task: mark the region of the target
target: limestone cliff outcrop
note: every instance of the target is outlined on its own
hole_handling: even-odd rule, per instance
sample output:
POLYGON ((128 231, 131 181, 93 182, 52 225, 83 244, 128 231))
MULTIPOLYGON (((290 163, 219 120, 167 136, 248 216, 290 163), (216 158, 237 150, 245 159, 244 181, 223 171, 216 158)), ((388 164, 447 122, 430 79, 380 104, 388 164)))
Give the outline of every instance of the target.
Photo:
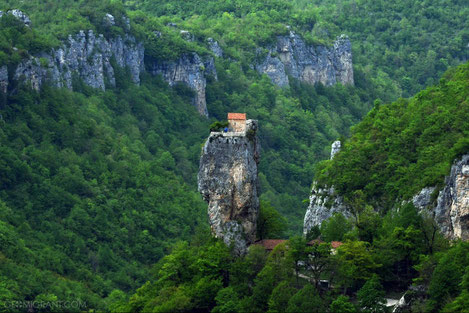
POLYGON ((31 21, 29 17, 23 12, 22 11, 17 9, 12 9, 14 10, 9 10, 5 12, 1 11, 0 12, 0 19, 3 15, 7 14, 11 14, 12 15, 25 24, 25 26, 30 27, 31 27, 31 21))
POLYGON ((110 85, 115 86, 115 70, 111 62, 112 58, 119 67, 129 67, 131 80, 138 84, 140 80, 140 74, 144 69, 144 48, 142 43, 137 42, 133 36, 128 35, 107 39, 102 34, 96 35, 91 29, 87 32, 81 31, 76 35, 69 35, 67 40, 62 46, 47 53, 29 57, 18 65, 12 77, 16 80, 23 79, 29 82, 34 89, 40 89, 44 83, 48 82, 57 87, 65 87, 71 89, 74 75, 82 79, 86 85, 104 90, 106 80, 110 85))
MULTIPOLYGON (((342 197, 336 194, 333 186, 331 187, 320 187, 317 182, 313 182, 309 205, 305 215, 304 222, 303 232, 305 236, 314 226, 320 226, 323 221, 331 217, 335 213, 341 213, 347 218, 351 217, 347 207, 342 197)), ((340 151, 341 145, 341 141, 335 141, 331 147, 331 160, 340 151)))
POLYGON ((264 59, 256 66, 258 72, 269 76, 273 83, 281 87, 288 86, 289 82, 288 76, 313 85, 319 82, 327 86, 333 85, 339 83, 346 85, 354 85, 352 61, 351 44, 349 39, 344 35, 337 38, 332 47, 308 45, 299 35, 292 31, 286 36, 278 36, 276 44, 268 49, 268 52, 264 59))
POLYGON ((212 131, 203 148, 198 176, 198 188, 204 199, 208 204, 208 214, 212 232, 217 237, 223 239, 226 244, 233 244, 235 252, 240 255, 245 253, 248 245, 254 242, 256 238, 256 228, 259 209, 258 185, 259 144, 256 134, 258 121, 248 120, 246 132, 238 133, 231 132, 225 133, 212 131))
POLYGON ((413 197, 412 201, 415 207, 422 212, 429 213, 433 216, 441 231, 445 236, 451 239, 459 238, 465 240, 469 240, 469 154, 468 154, 455 161, 451 168, 450 174, 445 178, 445 187, 439 191, 436 204, 431 201, 431 195, 435 192, 435 187, 426 187, 420 193, 413 197))
POLYGON ((206 77, 207 75, 211 75, 217 78, 217 75, 213 57, 207 57, 203 60, 197 53, 183 54, 179 59, 172 61, 166 61, 152 60, 148 66, 150 73, 154 75, 160 75, 172 86, 179 82, 187 84, 191 89, 195 91, 194 105, 196 106, 200 114, 208 116, 205 91, 207 82, 206 77))
POLYGON ((0 92, 5 93, 7 92, 9 80, 8 79, 8 72, 6 64, 5 66, 0 66, 0 92))
MULTIPOLYGON (((443 234, 450 239, 456 239, 469 240, 469 154, 467 154, 455 161, 451 168, 450 174, 445 179, 445 184, 442 190, 436 190, 436 187, 425 187, 410 200, 421 214, 429 216, 433 218, 443 234), (436 200, 432 196, 438 193, 436 200)), ((310 199, 310 204, 307 210, 304 221, 304 235, 314 226, 320 224, 334 213, 339 212, 349 217, 348 209, 344 202, 342 197, 336 194, 333 187, 329 188, 321 188, 314 182, 312 192, 310 199)), ((332 157, 335 154, 333 149, 332 157)))
POLYGON ((328 187, 322 188, 318 186, 317 182, 313 182, 313 185, 310 198, 310 203, 305 215, 304 222, 303 232, 305 236, 314 226, 320 226, 323 221, 331 217, 335 213, 341 213, 347 218, 351 217, 350 213, 349 213, 342 197, 335 194, 334 187, 326 188, 328 187))
MULTIPOLYGON (((144 61, 145 53, 144 45, 129 34, 112 38, 106 38, 101 34, 95 34, 92 30, 86 31, 81 30, 78 34, 68 36, 67 40, 60 47, 29 57, 18 64, 11 76, 15 80, 29 82, 34 89, 39 90, 43 84, 47 82, 54 86, 72 89, 72 82, 75 77, 80 79, 88 86, 104 90, 107 84, 115 87, 115 66, 129 69, 131 79, 135 84, 140 84, 140 75, 145 69, 144 61)), ((197 53, 188 53, 173 61, 162 61, 149 58, 148 63, 149 72, 154 75, 160 75, 172 86, 179 82, 186 84, 195 91, 194 104, 202 115, 208 116, 205 93, 207 75, 217 76, 213 57, 201 58, 197 53)), ((0 70, 0 91, 7 92, 9 83, 7 66, 2 66, 0 70)), ((10 13, 22 21, 28 27, 32 24, 27 15, 18 10, 11 10, 10 13)), ((222 50, 215 40, 209 39, 208 44, 215 55, 222 56, 222 50)), ((106 14, 103 23, 109 27, 115 25, 115 18, 110 14, 106 14)), ((123 16, 126 31, 130 31, 130 20, 123 16)), ((181 35, 187 37, 192 35, 186 31, 181 31, 181 35)), ((6 13, 0 12, 0 17, 6 13)))

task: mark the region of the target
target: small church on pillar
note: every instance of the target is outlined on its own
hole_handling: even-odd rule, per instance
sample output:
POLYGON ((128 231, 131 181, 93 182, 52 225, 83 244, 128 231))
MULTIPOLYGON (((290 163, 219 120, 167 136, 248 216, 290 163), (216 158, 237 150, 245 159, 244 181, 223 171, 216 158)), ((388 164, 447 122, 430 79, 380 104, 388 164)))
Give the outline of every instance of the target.
POLYGON ((229 124, 229 130, 233 132, 245 132, 246 130, 246 113, 228 113, 227 119, 229 124))

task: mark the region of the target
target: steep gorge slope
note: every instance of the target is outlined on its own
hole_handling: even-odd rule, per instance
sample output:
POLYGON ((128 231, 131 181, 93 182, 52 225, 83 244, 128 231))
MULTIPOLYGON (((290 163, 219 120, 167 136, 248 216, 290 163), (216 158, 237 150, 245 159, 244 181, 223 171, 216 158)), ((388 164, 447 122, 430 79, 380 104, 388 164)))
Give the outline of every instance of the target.
MULTIPOLYGON (((213 58, 205 39, 193 41, 181 37, 181 29, 159 24, 150 30, 154 36, 159 28, 163 36, 157 49, 141 36, 147 29, 141 30, 149 21, 130 14, 130 32, 127 27, 124 9, 99 4, 96 11, 89 11, 94 3, 90 0, 83 9, 70 2, 69 12, 75 12, 79 21, 63 39, 45 31, 40 11, 32 11, 31 22, 26 24, 8 12, 1 17, 0 81, 2 92, 0 101, 2 160, 0 164, 1 236, 1 273, 6 301, 52 299, 67 299, 70 294, 86 302, 89 308, 103 309, 113 290, 129 292, 141 285, 149 274, 151 265, 159 260, 176 240, 186 239, 199 228, 207 227, 204 205, 196 190, 196 175, 201 145, 208 131, 209 120, 199 114, 193 105, 194 89, 181 75, 192 78, 194 73, 200 73, 199 78, 207 81, 207 102, 213 115, 225 117, 228 110, 251 110, 251 116, 277 122, 261 130, 261 136, 267 139, 265 149, 271 144, 284 151, 280 159, 271 149, 270 156, 285 163, 297 163, 294 170, 299 176, 288 178, 289 189, 296 191, 283 209, 297 215, 290 228, 298 229, 301 216, 301 197, 306 194, 312 166, 299 167, 322 153, 322 147, 310 148, 325 136, 332 137, 349 125, 365 111, 366 106, 356 98, 340 108, 349 119, 344 122, 335 114, 336 126, 330 121, 328 130, 317 130, 318 120, 308 118, 297 105, 301 98, 305 105, 313 105, 307 99, 314 98, 317 88, 295 82, 294 89, 276 87, 268 78, 248 69, 244 72, 241 62, 218 58, 215 75, 204 75, 210 70, 201 62, 179 62, 190 56, 213 58), (176 55, 162 54, 164 44, 175 49, 183 47, 176 55), (304 154, 290 155, 293 146, 301 147, 304 154), (309 127, 307 132, 296 127, 300 121, 309 127), (285 133, 302 139, 284 141, 285 133), (174 74, 178 79, 167 78, 162 71, 174 74), (291 121, 285 119, 286 111, 290 116, 291 121), (314 131, 319 138, 312 141, 314 131)), ((330 90, 318 85, 317 90, 323 95, 321 121, 330 119, 324 106, 334 107, 327 95, 335 88, 345 97, 356 94, 352 87, 334 86, 330 90)), ((266 188, 275 183, 277 189, 287 193, 282 176, 291 177, 290 172, 269 172, 265 161, 263 179, 266 188)), ((43 3, 29 2, 22 4, 33 10, 43 3)), ((270 195, 269 200, 276 202, 285 197, 270 195)))
MULTIPOLYGON (((195 12, 176 8, 174 14, 152 16, 152 10, 136 11, 115 1, 6 0, 0 9, 20 8, 31 17, 28 23, 6 15, 0 19, 0 86, 3 92, 0 99, 2 157, 0 170, 1 230, 2 249, 0 255, 2 282, 0 291, 8 300, 65 299, 71 294, 88 302, 90 308, 104 309, 108 297, 130 292, 143 283, 151 273, 150 266, 166 254, 176 240, 190 237, 199 225, 206 228, 205 206, 196 191, 196 176, 201 145, 208 132, 210 122, 224 119, 229 111, 247 112, 249 117, 259 120, 262 159, 259 165, 261 200, 269 201, 289 219, 289 235, 299 231, 314 167, 317 161, 329 156, 329 143, 342 135, 369 110, 374 99, 396 97, 395 82, 363 65, 354 66, 352 83, 349 43, 341 39, 345 53, 331 53, 332 42, 342 30, 327 40, 316 40, 314 26, 320 24, 320 17, 312 10, 297 10, 286 1, 208 1, 198 8, 206 13, 188 18, 195 12), (57 59, 55 53, 71 38, 82 38, 80 31, 84 32, 84 44, 75 46, 81 49, 95 40, 103 44, 102 49, 90 49, 81 55, 83 71, 71 79, 73 91, 45 84, 37 92, 15 80, 13 74, 20 62, 31 60, 30 67, 54 69, 57 59), (282 77, 289 85, 278 89, 268 75, 261 76, 255 65, 261 64, 264 56, 274 59, 279 68, 286 67, 285 56, 299 54, 303 49, 283 51, 277 40, 289 41, 290 29, 303 39, 307 52, 316 49, 323 51, 326 76, 322 82, 340 81, 345 84, 326 87, 285 72, 282 77), (138 62, 120 62, 119 49, 107 54, 108 43, 127 36, 136 38, 121 41, 132 48, 143 42, 145 70, 140 73, 140 87, 137 83, 136 69, 141 72, 141 52, 136 53, 138 62), (204 93, 211 121, 203 118, 192 105, 195 97, 204 93), (344 68, 331 61, 345 55, 344 68), (91 64, 97 66, 91 71, 85 69, 91 64), (344 73, 344 80, 336 79, 344 73)), ((201 1, 150 1, 158 7, 197 4, 201 1)), ((356 49, 354 59, 363 55, 356 49)), ((27 76, 42 75, 39 70, 27 76)), ((305 65, 306 59, 295 65, 305 65)), ((59 75, 57 81, 66 80, 59 75)))
POLYGON ((351 138, 346 141, 341 151, 332 160, 321 163, 315 178, 320 186, 335 187, 311 198, 309 218, 305 219, 305 225, 311 227, 315 218, 311 212, 325 210, 344 210, 354 213, 358 209, 352 204, 362 200, 379 210, 386 211, 410 200, 419 209, 423 211, 429 210, 445 235, 451 238, 467 238, 468 202, 467 172, 469 147, 469 62, 447 72, 438 85, 428 88, 410 99, 400 99, 394 103, 376 106, 362 121, 354 127, 351 138), (325 198, 332 198, 329 207, 323 205, 325 198))

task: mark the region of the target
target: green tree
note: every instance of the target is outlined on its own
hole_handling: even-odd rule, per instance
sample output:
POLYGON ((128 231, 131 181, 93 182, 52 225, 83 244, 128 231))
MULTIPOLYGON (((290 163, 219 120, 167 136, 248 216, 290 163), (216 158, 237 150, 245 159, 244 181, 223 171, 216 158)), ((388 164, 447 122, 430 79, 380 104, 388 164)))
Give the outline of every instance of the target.
POLYGON ((296 278, 297 287, 299 284, 299 274, 303 263, 307 262, 308 256, 307 246, 306 239, 300 236, 296 236, 289 239, 289 248, 287 253, 288 257, 292 260, 294 267, 296 278))
POLYGON ((221 277, 216 279, 208 277, 203 277, 197 281, 191 293, 192 295, 191 297, 195 307, 200 310, 209 311, 216 306, 216 299, 217 293, 221 290, 223 286, 221 277))
POLYGON ((363 311, 368 312, 386 312, 386 305, 385 292, 379 280, 379 278, 375 273, 363 286, 357 293, 357 299, 360 307, 363 311))
POLYGON ((227 288, 220 289, 215 298, 216 302, 216 305, 212 311, 212 312, 217 313, 235 313, 240 312, 240 306, 238 296, 232 287, 225 287, 227 288))
POLYGON ((258 218, 257 223, 257 235, 260 240, 268 238, 273 239, 282 238, 287 227, 286 221, 284 217, 267 201, 261 200, 260 205, 260 209, 258 218))
POLYGON ((335 212, 333 216, 322 222, 320 231, 322 239, 328 242, 335 241, 341 241, 344 239, 344 235, 352 229, 352 225, 341 213, 335 212))
POLYGON ((270 297, 268 304, 268 312, 273 312, 271 313, 277 312, 277 313, 286 311, 288 303, 291 297, 297 292, 296 288, 292 287, 288 281, 282 281, 274 288, 270 297))
POLYGON ((461 283, 465 273, 469 252, 469 243, 463 242, 458 242, 445 253, 442 254, 436 266, 432 276, 428 291, 429 298, 428 305, 429 309, 434 310, 440 310, 445 305, 447 300, 458 296, 461 291, 461 283))
POLYGON ((338 265, 339 283, 346 288, 356 285, 363 281, 371 278, 375 270, 381 266, 381 264, 377 264, 374 256, 371 251, 369 242, 361 241, 348 241, 337 249, 336 261, 338 265))
POLYGON ((316 289, 310 283, 305 286, 290 298, 287 308, 285 312, 292 312, 290 313, 297 312, 324 312, 326 308, 325 307, 324 302, 319 295, 316 289))
POLYGON ((330 311, 333 312, 353 313, 357 311, 356 307, 349 301, 349 297, 342 295, 341 295, 335 299, 330 305, 330 311))
POLYGON ((314 281, 315 287, 318 288, 320 280, 325 274, 329 274, 333 272, 334 266, 334 259, 331 253, 331 245, 328 243, 316 243, 307 248, 307 252, 308 256, 305 260, 306 264, 308 265, 308 269, 312 276, 314 281))

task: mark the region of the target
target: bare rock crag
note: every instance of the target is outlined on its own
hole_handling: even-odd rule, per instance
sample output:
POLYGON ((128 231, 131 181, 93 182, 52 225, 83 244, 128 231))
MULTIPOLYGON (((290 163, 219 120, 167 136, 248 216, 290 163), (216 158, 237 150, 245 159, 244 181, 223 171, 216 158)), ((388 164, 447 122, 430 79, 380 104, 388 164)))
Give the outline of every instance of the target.
POLYGON ((450 174, 445 178, 445 185, 443 189, 439 191, 436 203, 431 201, 431 197, 436 188, 434 187, 427 187, 423 189, 417 195, 413 197, 412 202, 417 209, 426 214, 431 214, 435 220, 443 234, 450 239, 456 239, 469 240, 469 153, 454 162, 451 168, 450 174))
MULTIPOLYGON (((205 92, 207 74, 217 78, 214 62, 214 58, 210 56, 202 58, 196 53, 189 53, 181 55, 178 59, 169 61, 149 58, 145 63, 145 50, 143 42, 138 41, 130 32, 130 21, 127 16, 122 16, 127 33, 111 38, 107 38, 90 30, 81 30, 76 34, 68 36, 61 46, 48 51, 44 51, 36 55, 30 55, 21 61, 9 75, 8 68, 4 66, 0 67, 0 92, 7 93, 10 79, 29 83, 33 89, 38 90, 46 83, 59 88, 64 87, 73 90, 73 80, 78 77, 85 85, 98 89, 105 90, 107 86, 114 87, 116 83, 115 76, 116 66, 128 69, 132 82, 140 84, 140 74, 145 71, 147 62, 148 71, 153 75, 161 75, 170 86, 180 83, 186 84, 196 93, 193 102, 200 114, 208 116, 205 92)), ((30 28, 31 22, 28 16, 19 10, 12 10, 5 13, 0 10, 0 18, 6 14, 12 14, 30 28)), ((107 13, 103 22, 109 27, 115 25, 115 17, 107 13)), ((216 41, 212 39, 209 43, 218 54, 223 52, 216 41)))
POLYGON ((241 255, 245 253, 249 245, 256 240, 256 227, 259 209, 258 165, 259 161, 259 143, 256 135, 257 127, 257 121, 247 119, 245 132, 212 132, 206 142, 203 148, 198 176, 198 188, 204 199, 208 204, 208 215, 213 235, 223 239, 225 243, 229 245, 233 244, 235 253, 241 255))
POLYGON ((316 46, 307 44, 299 35, 290 30, 289 35, 281 36, 277 36, 277 40, 276 44, 268 49, 268 53, 256 67, 257 71, 263 74, 267 74, 273 83, 282 87, 288 86, 290 76, 303 82, 313 85, 319 83, 328 86, 334 85, 338 83, 345 85, 354 85, 351 45, 349 38, 344 35, 339 36, 332 47, 328 47, 319 45, 316 46))

